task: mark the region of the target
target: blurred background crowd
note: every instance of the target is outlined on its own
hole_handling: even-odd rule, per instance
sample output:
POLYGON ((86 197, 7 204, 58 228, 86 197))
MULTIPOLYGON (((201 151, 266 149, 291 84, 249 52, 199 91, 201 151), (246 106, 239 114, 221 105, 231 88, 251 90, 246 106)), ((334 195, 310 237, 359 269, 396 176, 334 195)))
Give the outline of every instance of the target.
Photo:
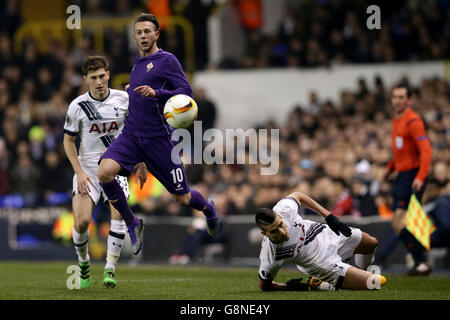
MULTIPOLYGON (((256 207, 271 206, 288 193, 295 190, 311 195, 326 207, 330 208, 336 215, 366 216, 379 214, 389 219, 391 206, 393 181, 382 181, 384 170, 392 156, 390 135, 392 124, 393 112, 390 102, 390 89, 384 87, 382 79, 376 77, 376 91, 368 91, 365 79, 359 79, 359 91, 342 91, 340 101, 323 101, 312 91, 308 105, 294 107, 283 124, 269 123, 261 127, 268 128, 280 128, 280 172, 274 176, 259 175, 259 166, 237 165, 204 166, 197 169, 193 166, 187 166, 187 172, 192 174, 192 180, 197 181, 216 198, 216 205, 222 213, 228 215, 253 212, 256 207)), ((433 148, 432 164, 428 178, 427 192, 425 202, 432 200, 440 192, 450 195, 450 122, 449 87, 448 83, 439 79, 424 80, 413 92, 413 107, 423 118, 427 125, 427 132, 433 148)))
MULTIPOLYGON (((350 215, 356 217, 372 215, 390 216, 392 182, 381 181, 383 171, 392 154, 390 136, 393 112, 390 102, 390 88, 386 87, 382 78, 368 79, 360 77, 356 91, 342 91, 339 101, 328 101, 311 91, 308 105, 292 106, 292 110, 283 123, 249 124, 261 128, 280 128, 280 170, 276 176, 260 176, 258 165, 187 165, 186 170, 191 185, 215 201, 218 211, 224 216, 253 213, 256 207, 271 206, 290 191, 297 190, 311 195, 339 216, 350 215)), ((32 207, 70 204, 73 172, 62 147, 64 117, 70 101, 87 90, 81 78, 80 63, 85 56, 94 53, 94 38, 88 34, 84 35, 80 46, 68 46, 53 40, 47 52, 41 52, 37 43, 26 39, 21 52, 14 51, 14 36, 24 21, 20 9, 20 1, 2 0, 0 4, 0 207, 32 207)), ((260 19, 245 19, 245 10, 261 10, 261 1, 253 0, 231 1, 246 31, 246 50, 240 59, 224 58, 217 68, 314 67, 346 62, 359 63, 444 59, 449 56, 450 19, 447 1, 404 1, 383 3, 382 29, 368 34, 365 24, 365 8, 368 2, 356 0, 290 1, 276 34, 263 34, 260 19)), ((450 194, 450 85, 445 79, 429 78, 413 88, 413 107, 424 119, 433 149, 433 155, 425 202, 441 194, 450 194)), ((135 13, 150 10, 156 14, 183 15, 192 23, 195 33, 195 70, 210 68, 207 59, 207 41, 205 24, 209 15, 226 1, 177 0, 167 1, 80 0, 71 2, 80 6, 84 16, 131 16, 135 13)), ((190 210, 178 206, 155 180, 151 178, 143 192, 136 190, 130 201, 136 211, 149 215, 191 215, 190 210)), ((130 46, 129 30, 107 32, 104 40, 105 54, 109 59, 112 74, 130 72, 135 53, 130 46)), ((199 119, 204 121, 204 128, 213 127, 216 116, 214 101, 210 101, 202 88, 193 88, 199 107, 199 119)), ((160 47, 177 55, 183 64, 183 44, 178 33, 162 28, 160 47)), ((398 81, 409 82, 407 78, 398 81)))
POLYGON ((247 48, 244 56, 233 64, 242 67, 271 67, 278 66, 299 67, 315 67, 348 62, 353 63, 367 63, 443 59, 449 55, 448 40, 450 36, 449 3, 445 1, 380 1, 342 0, 317 1, 311 0, 301 1, 291 0, 279 24, 277 33, 268 35, 261 32, 258 23, 246 23, 245 19, 241 19, 247 30, 247 48), (376 32, 370 32, 366 26, 368 5, 378 5, 382 8, 381 28, 376 32))

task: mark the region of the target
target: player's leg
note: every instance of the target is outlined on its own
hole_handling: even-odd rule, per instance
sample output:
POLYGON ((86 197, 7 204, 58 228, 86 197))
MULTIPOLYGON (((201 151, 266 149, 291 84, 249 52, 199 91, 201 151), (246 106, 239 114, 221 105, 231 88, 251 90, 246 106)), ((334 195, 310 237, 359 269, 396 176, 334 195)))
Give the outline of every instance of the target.
POLYGON ((100 163, 97 175, 104 192, 113 206, 119 212, 126 224, 130 237, 133 252, 136 256, 142 247, 142 232, 144 228, 143 221, 135 216, 129 207, 127 199, 119 183, 115 178, 117 174, 121 173, 128 174, 132 172, 135 165, 142 161, 139 155, 140 150, 136 143, 135 138, 126 135, 122 133, 108 148, 106 152, 100 157, 100 163))
MULTIPOLYGON (((341 259, 345 262, 350 260, 350 258, 354 255, 355 259, 355 263, 358 268, 365 270, 371 265, 376 248, 378 243, 377 239, 364 232, 357 228, 352 228, 352 233, 350 237, 346 237, 343 235, 336 236, 332 231, 331 234, 328 228, 325 232, 329 234, 330 240, 337 237, 338 241, 338 246, 337 253, 341 259)), ((331 255, 332 251, 328 254, 331 255)))
POLYGON ((349 266, 344 277, 341 287, 342 289, 359 290, 367 290, 380 289, 386 282, 386 278, 381 275, 372 274, 364 270, 359 269, 352 266, 349 266))
POLYGON ((401 208, 398 208, 394 210, 394 214, 391 222, 393 230, 398 234, 400 234, 401 230, 403 229, 405 224, 406 210, 405 210, 401 208))
MULTIPOLYGON (((301 267, 297 266, 302 272, 327 282, 332 285, 337 289, 365 290, 372 289, 379 289, 385 284, 386 279, 383 275, 373 274, 367 271, 359 269, 341 261, 342 256, 337 252, 335 245, 326 245, 326 244, 326 240, 321 242, 325 245, 321 245, 317 250, 321 251, 324 250, 326 251, 321 253, 322 260, 313 259, 302 263, 301 267)), ((349 242, 346 246, 350 246, 349 242)))
MULTIPOLYGON (((406 210, 408 206, 412 192, 411 186, 415 176, 417 173, 417 169, 404 172, 402 172, 398 175, 395 188, 394 201, 394 214, 392 222, 392 226, 395 232, 398 234, 401 241, 412 255, 415 262, 415 267, 407 274, 412 275, 428 275, 431 271, 431 267, 428 265, 425 253, 425 249, 419 241, 407 230, 405 226, 406 210)), ((420 200, 426 186, 423 186, 421 192, 417 193, 416 197, 420 200)))
POLYGON ((355 257, 355 263, 357 267, 363 270, 367 270, 367 269, 372 263, 374 259, 374 254, 377 247, 378 243, 377 239, 371 236, 364 232, 362 232, 361 241, 358 246, 354 251, 355 257))
POLYGON ((89 229, 89 224, 91 220, 91 216, 94 205, 94 202, 88 194, 75 194, 72 201, 74 216, 74 226, 72 232, 73 241, 78 258, 80 271, 80 284, 81 288, 88 288, 90 285, 90 259, 88 251, 89 229))
POLYGON ((205 214, 207 221, 207 230, 209 235, 214 236, 217 232, 219 221, 216 212, 214 203, 205 199, 199 191, 192 189, 191 188, 190 192, 182 195, 175 194, 171 194, 174 199, 181 205, 190 207, 202 212, 205 214))
MULTIPOLYGON (((111 220, 111 225, 107 243, 107 252, 106 263, 104 271, 104 277, 103 284, 107 287, 116 287, 115 274, 115 267, 118 261, 123 246, 125 235, 127 229, 126 225, 121 216, 119 212, 110 204, 111 220)), ((121 176, 116 176, 115 178, 124 192, 126 198, 128 199, 130 194, 128 184, 128 178, 121 176)))
POLYGON ((75 194, 72 200, 72 203, 74 215, 74 226, 72 231, 73 235, 73 240, 76 247, 76 251, 80 261, 85 261, 89 260, 87 244, 89 237, 89 224, 91 220, 91 216, 94 205, 94 203, 88 194, 75 194))
MULTIPOLYGON (((414 259, 415 263, 414 269, 421 264, 426 264, 427 262, 425 253, 425 249, 409 230, 407 230, 405 226, 406 210, 402 208, 396 208, 394 212, 392 223, 392 227, 394 231, 399 237, 399 238, 404 245, 407 250, 411 253, 414 259)), ((414 274, 414 270, 410 270, 413 272, 414 274)))
POLYGON ((115 178, 121 170, 120 164, 114 160, 109 158, 101 159, 97 175, 101 185, 110 202, 118 211, 127 225, 131 225, 134 221, 135 217, 128 205, 127 200, 123 191, 119 183, 115 178))
POLYGON ((121 216, 119 212, 110 204, 111 216, 111 225, 110 230, 107 241, 107 252, 106 263, 104 273, 103 285, 107 287, 115 287, 117 283, 115 279, 115 268, 120 256, 124 241, 125 237, 125 234, 127 230, 126 225, 121 216))
POLYGON ((214 235, 217 231, 219 222, 216 213, 214 203, 205 199, 201 193, 197 190, 190 189, 185 172, 183 164, 179 155, 173 152, 174 147, 171 141, 168 137, 158 137, 150 139, 143 139, 141 147, 144 160, 149 170, 164 186, 176 201, 181 205, 191 207, 204 213, 207 219, 207 225, 208 233, 214 235))
POLYGON ((127 226, 132 225, 136 218, 128 205, 126 197, 119 183, 115 178, 121 170, 120 164, 114 160, 109 158, 106 158, 101 160, 98 171, 98 178, 102 187, 110 202, 117 210, 121 215, 127 226))

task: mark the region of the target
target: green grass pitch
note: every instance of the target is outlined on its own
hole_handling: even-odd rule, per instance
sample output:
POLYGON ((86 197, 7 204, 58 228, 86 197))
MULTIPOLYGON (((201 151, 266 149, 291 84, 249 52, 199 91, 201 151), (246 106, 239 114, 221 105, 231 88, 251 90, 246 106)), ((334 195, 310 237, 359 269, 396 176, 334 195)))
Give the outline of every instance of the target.
MULTIPOLYGON (((92 286, 88 289, 82 290, 68 290, 66 283, 69 276, 66 271, 71 262, 28 262, 0 262, 0 300, 115 300, 272 300, 354 300, 358 299, 371 300, 426 300, 431 299, 435 300, 450 299, 450 277, 433 275, 428 277, 409 277, 387 274, 387 283, 380 291, 349 291, 343 290, 336 292, 261 292, 257 286, 258 279, 257 268, 239 268, 188 266, 141 265, 134 267, 124 264, 119 264, 116 271, 117 287, 112 289, 108 289, 102 286, 102 274, 104 265, 100 263, 94 263, 91 267, 92 286)), ((291 278, 297 278, 301 276, 295 269, 282 269, 277 277, 277 281, 285 281, 291 278)))

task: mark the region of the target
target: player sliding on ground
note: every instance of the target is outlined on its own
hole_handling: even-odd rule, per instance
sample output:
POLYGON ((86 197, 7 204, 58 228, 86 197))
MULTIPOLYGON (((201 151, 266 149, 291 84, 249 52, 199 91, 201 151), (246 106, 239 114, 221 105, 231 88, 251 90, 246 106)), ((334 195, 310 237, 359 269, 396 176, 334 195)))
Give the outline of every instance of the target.
POLYGON ((100 183, 113 206, 118 210, 127 225, 131 241, 133 254, 137 254, 141 250, 142 244, 143 221, 135 216, 129 207, 123 191, 114 177, 118 174, 127 175, 138 162, 145 162, 149 171, 161 182, 179 204, 190 207, 203 212, 206 217, 208 234, 212 235, 216 233, 219 222, 212 201, 208 201, 197 191, 189 188, 183 165, 178 155, 176 161, 172 161, 172 150, 174 146, 171 140, 171 134, 173 130, 165 121, 162 113, 166 101, 171 97, 178 94, 185 94, 192 97, 192 89, 184 72, 181 65, 175 56, 158 48, 157 43, 160 34, 158 21, 153 14, 140 14, 134 22, 134 38, 138 47, 139 55, 135 58, 133 68, 130 75, 130 82, 127 91, 129 95, 129 115, 121 135, 114 141, 101 158, 98 174, 100 183))
MULTIPOLYGON (((98 162, 100 157, 108 146, 120 133, 123 127, 125 118, 128 112, 128 96, 126 92, 108 88, 109 73, 107 60, 101 56, 90 56, 85 58, 82 64, 83 78, 89 87, 89 91, 73 100, 69 106, 66 117, 64 128, 64 148, 67 156, 75 172, 73 180, 73 198, 74 226, 72 232, 73 240, 78 257, 80 270, 80 288, 86 288, 90 287, 90 259, 88 251, 89 225, 93 209, 102 196, 105 201, 107 200, 97 178, 98 162), (80 147, 78 156, 75 140, 78 135, 80 136, 80 147)), ((119 258, 126 231, 126 226, 120 215, 111 205, 111 225, 107 245, 107 262, 105 267, 103 284, 107 287, 116 287, 115 266, 119 258)), ((126 177, 116 176, 114 180, 118 183, 119 187, 124 192, 125 197, 129 197, 128 182, 126 177)), ((141 187, 145 181, 147 173, 144 164, 139 164, 137 175, 141 182, 141 187)))
POLYGON ((374 275, 366 270, 372 262, 374 253, 377 246, 377 239, 358 229, 349 227, 341 222, 327 210, 308 196, 295 191, 279 201, 273 208, 257 208, 255 219, 264 236, 261 248, 259 275, 259 287, 264 291, 275 291, 279 290, 296 291, 321 290, 350 289, 361 290, 378 288, 386 282, 386 278, 381 275, 374 275), (273 280, 280 268, 287 263, 296 264, 298 269, 311 277, 306 284, 297 279, 293 279, 285 283, 278 283, 273 280), (314 211, 324 217, 327 225, 302 219, 298 212, 300 206, 314 211), (355 263, 358 269, 342 261, 348 261, 355 253, 355 263), (320 281, 327 282, 324 286, 320 281))

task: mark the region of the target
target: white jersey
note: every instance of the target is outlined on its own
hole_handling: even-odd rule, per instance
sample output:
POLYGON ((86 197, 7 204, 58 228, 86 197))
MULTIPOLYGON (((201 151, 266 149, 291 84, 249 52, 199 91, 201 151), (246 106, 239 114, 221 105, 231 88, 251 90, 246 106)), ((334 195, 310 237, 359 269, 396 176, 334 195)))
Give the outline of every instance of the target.
POLYGON ((299 270, 307 274, 328 282, 335 285, 339 276, 344 276, 349 266, 341 261, 350 258, 361 239, 361 230, 352 228, 352 236, 348 238, 342 235, 338 236, 326 225, 303 219, 298 213, 299 207, 297 201, 292 198, 283 198, 272 209, 279 215, 287 226, 290 237, 288 241, 275 244, 266 235, 263 239, 261 246, 259 276, 263 280, 272 280, 283 265, 290 263, 296 264, 299 270))
POLYGON ((109 89, 109 94, 104 100, 100 101, 93 98, 89 91, 73 100, 69 106, 66 116, 64 128, 64 132, 74 136, 79 134, 81 139, 78 158, 83 167, 98 167, 98 162, 100 157, 112 142, 121 132, 123 128, 126 116, 128 115, 128 95, 125 91, 109 89))

